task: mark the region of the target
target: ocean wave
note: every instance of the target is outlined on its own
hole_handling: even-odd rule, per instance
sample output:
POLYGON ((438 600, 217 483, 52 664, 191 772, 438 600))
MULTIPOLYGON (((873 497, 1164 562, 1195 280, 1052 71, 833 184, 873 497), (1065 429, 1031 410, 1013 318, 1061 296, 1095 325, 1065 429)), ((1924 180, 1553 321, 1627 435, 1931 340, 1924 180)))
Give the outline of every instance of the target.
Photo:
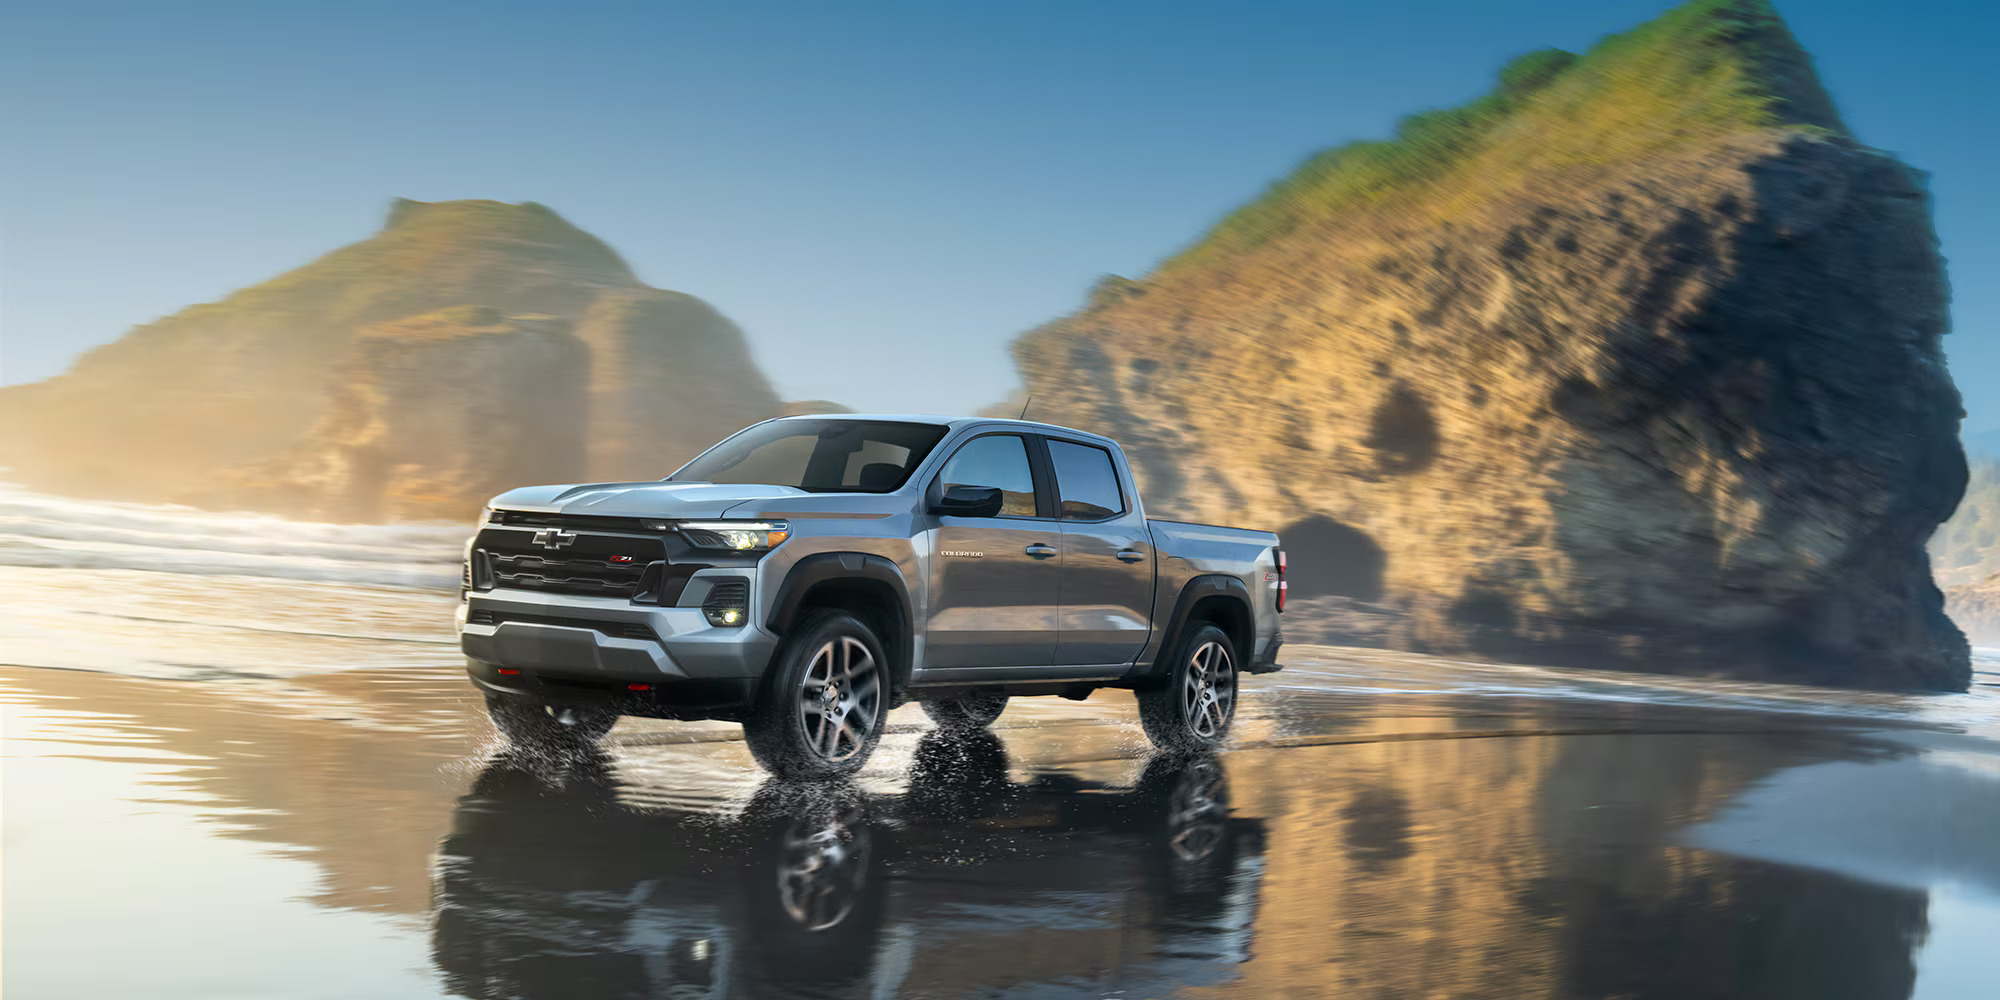
POLYGON ((113 569, 210 576, 223 575, 446 590, 456 585, 464 545, 472 526, 455 524, 366 525, 295 521, 264 514, 210 512, 182 506, 54 497, 0 482, 0 565, 93 571, 113 569))

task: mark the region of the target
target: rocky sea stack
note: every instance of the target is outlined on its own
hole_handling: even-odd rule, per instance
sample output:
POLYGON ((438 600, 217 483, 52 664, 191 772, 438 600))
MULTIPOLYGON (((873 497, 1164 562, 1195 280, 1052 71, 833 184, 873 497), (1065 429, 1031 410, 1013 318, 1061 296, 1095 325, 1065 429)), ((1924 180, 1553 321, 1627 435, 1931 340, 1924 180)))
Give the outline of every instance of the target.
POLYGON ((381 232, 277 278, 142 327, 84 356, 69 374, 0 392, 0 461, 14 478, 54 491, 357 520, 470 517, 493 492, 530 482, 658 478, 728 432, 777 413, 780 405, 735 325, 696 298, 643 285, 613 250, 541 205, 472 201, 425 203, 397 200, 381 232))
POLYGON ((1080 312, 1022 337, 1015 349, 1038 417, 1114 434, 1133 452, 1153 514, 1278 527, 1294 559, 1296 594, 1323 614, 1288 614, 1288 635, 1378 642, 1426 651, 1898 688, 1963 689, 1969 681, 1967 641, 1945 616, 1923 544, 1959 500, 1967 472, 1956 434, 1961 405, 1941 355, 1948 295, 1922 174, 1854 141, 1790 32, 1763 0, 1699 0, 1578 56, 1551 50, 1516 59, 1492 94, 1463 108, 1407 118, 1395 138, 1321 153, 1142 281, 1107 278, 1080 312))

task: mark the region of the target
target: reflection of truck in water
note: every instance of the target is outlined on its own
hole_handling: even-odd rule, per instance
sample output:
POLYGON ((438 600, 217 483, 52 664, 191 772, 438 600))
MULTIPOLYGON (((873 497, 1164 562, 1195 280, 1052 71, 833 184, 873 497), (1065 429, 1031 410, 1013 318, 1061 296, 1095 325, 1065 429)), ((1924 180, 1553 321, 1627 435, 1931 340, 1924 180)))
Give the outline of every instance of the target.
POLYGON ((1124 990, 1123 996, 1157 995, 1177 984, 1222 981, 1244 960, 1262 867, 1262 823, 1230 816, 1223 768, 1214 756, 1155 758, 1132 787, 1107 785, 1056 772, 1013 782, 1001 743, 990 734, 931 731, 920 739, 907 790, 895 796, 863 792, 853 785, 766 784, 740 812, 647 808, 648 789, 622 786, 608 759, 595 756, 558 774, 538 773, 546 758, 495 761, 462 799, 436 865, 433 955, 449 990, 465 997, 703 997, 952 995, 1124 990))
POLYGON ((966 730, 991 724, 1014 695, 1084 697, 1101 686, 1135 689, 1147 734, 1162 747, 1196 751, 1220 744, 1232 718, 1239 674, 1275 670, 1286 563, 1271 532, 1147 519, 1124 455, 1112 440, 1048 424, 969 418, 825 416, 767 420, 728 438, 661 482, 527 487, 496 496, 469 546, 458 625, 471 679, 484 692, 495 723, 517 742, 589 744, 623 715, 740 720, 759 763, 782 776, 824 778, 855 772, 875 746, 890 708, 915 699, 942 725, 966 730))

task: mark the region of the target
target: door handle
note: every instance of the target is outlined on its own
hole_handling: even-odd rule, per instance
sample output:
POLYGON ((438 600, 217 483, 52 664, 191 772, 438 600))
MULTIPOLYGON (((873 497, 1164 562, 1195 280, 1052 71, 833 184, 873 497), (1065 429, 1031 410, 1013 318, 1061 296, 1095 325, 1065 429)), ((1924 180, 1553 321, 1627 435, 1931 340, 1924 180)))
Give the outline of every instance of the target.
POLYGON ((1028 545, 1025 550, 1026 554, 1037 559, 1045 559, 1057 555, 1059 551, 1055 547, 1040 543, 1028 545))
POLYGON ((1116 557, 1122 561, 1129 563, 1134 563, 1142 561, 1146 558, 1146 554, 1140 550, 1132 549, 1125 549, 1116 553, 1116 557))

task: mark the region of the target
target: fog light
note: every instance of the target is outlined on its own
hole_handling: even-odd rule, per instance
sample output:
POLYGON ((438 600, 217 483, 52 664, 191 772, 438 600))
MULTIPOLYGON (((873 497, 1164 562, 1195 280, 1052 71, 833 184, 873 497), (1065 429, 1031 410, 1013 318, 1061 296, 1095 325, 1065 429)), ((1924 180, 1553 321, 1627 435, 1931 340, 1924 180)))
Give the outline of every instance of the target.
POLYGON ((744 624, 747 619, 748 590, 747 581, 739 578, 723 578, 713 582, 703 605, 703 611, 708 622, 713 626, 734 627, 744 624))

